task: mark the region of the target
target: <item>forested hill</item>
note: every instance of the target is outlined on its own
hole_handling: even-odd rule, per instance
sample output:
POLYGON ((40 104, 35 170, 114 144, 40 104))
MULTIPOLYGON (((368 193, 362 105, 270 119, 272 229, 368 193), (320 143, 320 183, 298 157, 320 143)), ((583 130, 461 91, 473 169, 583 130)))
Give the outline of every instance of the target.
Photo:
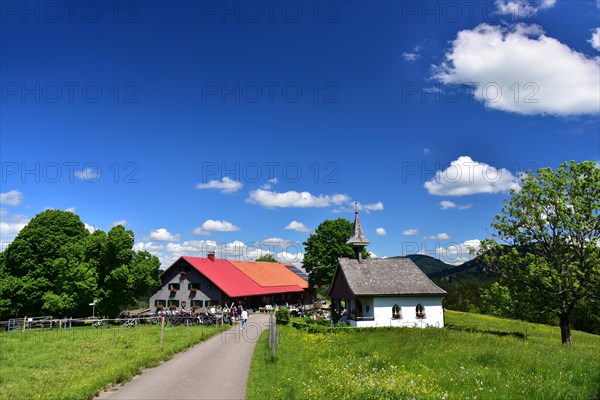
MULTIPOLYGON (((436 284, 448 292, 445 302, 445 307, 451 309, 463 311, 479 312, 482 308, 482 303, 480 292, 481 288, 488 288, 495 280, 494 276, 484 271, 479 257, 459 265, 452 265, 427 255, 414 254, 405 257, 410 259, 436 284)), ((402 257, 390 257, 393 258, 404 258, 402 257)))
MULTIPOLYGON (((460 265, 452 265, 426 255, 409 255, 405 257, 410 259, 437 285, 449 293, 444 301, 444 307, 453 310, 501 315, 491 309, 489 304, 484 304, 481 294, 482 289, 488 289, 497 278, 492 274, 484 271, 481 258, 477 257, 460 265)), ((591 333, 600 334, 600 320, 597 303, 583 303, 575 309, 572 319, 573 328, 591 333)), ((545 316, 540 314, 532 318, 524 316, 502 315, 510 318, 525 319, 537 322, 556 324, 557 320, 551 316, 545 316)))

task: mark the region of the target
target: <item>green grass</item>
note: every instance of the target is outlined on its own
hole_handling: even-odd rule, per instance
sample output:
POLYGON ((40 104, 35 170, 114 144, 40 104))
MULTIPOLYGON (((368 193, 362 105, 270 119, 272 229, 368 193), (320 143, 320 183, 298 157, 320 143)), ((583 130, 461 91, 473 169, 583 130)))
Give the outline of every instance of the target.
POLYGON ((0 333, 0 399, 89 399, 98 394, 101 389, 113 383, 124 383, 140 372, 142 368, 156 366, 162 361, 170 359, 173 355, 219 332, 221 328, 190 327, 186 335, 186 327, 165 327, 163 352, 160 351, 160 325, 142 325, 135 327, 119 327, 99 328, 83 327, 70 330, 32 331, 10 333, 4 332, 0 333))
POLYGON ((381 328, 314 334, 288 326, 280 326, 280 341, 276 360, 272 362, 265 334, 261 337, 254 354, 249 380, 248 399, 280 398, 285 399, 398 399, 405 398, 430 399, 600 399, 600 336, 573 331, 573 346, 562 346, 559 328, 474 314, 446 311, 446 329, 381 328))

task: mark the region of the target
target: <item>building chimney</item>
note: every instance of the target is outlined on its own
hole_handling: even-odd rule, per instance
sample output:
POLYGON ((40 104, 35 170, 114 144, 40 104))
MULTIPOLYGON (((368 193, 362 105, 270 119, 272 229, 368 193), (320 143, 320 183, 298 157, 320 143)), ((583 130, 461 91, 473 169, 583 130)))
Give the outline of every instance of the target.
POLYGON ((207 254, 207 258, 211 261, 215 261, 215 254, 214 252, 210 252, 207 254))

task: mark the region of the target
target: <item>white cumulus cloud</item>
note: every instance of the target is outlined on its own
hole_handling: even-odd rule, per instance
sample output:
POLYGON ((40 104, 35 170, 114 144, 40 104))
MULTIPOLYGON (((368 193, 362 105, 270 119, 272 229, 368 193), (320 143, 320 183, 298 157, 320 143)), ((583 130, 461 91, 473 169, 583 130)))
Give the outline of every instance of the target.
POLYGON ((445 247, 441 247, 436 250, 438 257, 443 261, 449 264, 456 265, 461 264, 474 258, 481 245, 481 241, 477 239, 469 240, 462 243, 451 244, 445 247))
POLYGON ((587 114, 598 114, 600 107, 600 66, 597 60, 576 51, 554 38, 545 35, 540 26, 519 24, 512 27, 493 26, 486 24, 481 24, 473 29, 460 31, 445 57, 445 61, 437 68, 435 78, 446 84, 463 85, 472 88, 472 95, 489 108, 526 115, 550 115, 567 116, 587 114))
POLYGON ((455 208, 461 210, 468 209, 472 207, 472 204, 459 205, 451 201, 445 200, 440 202, 440 206, 442 210, 454 209, 455 208))
POLYGON ((283 229, 290 230, 292 230, 300 232, 309 232, 311 228, 309 228, 301 222, 300 222, 293 220, 283 229))
POLYGON ((446 240, 450 239, 450 237, 447 233, 443 232, 445 233, 439 233, 435 235, 429 236, 429 239, 438 240, 446 240))
POLYGON ((238 231, 240 228, 228 221, 222 220, 216 220, 208 219, 203 223, 201 227, 198 227, 193 230, 193 233, 198 234, 209 234, 215 231, 224 232, 229 232, 238 231))
POLYGON ((592 30, 592 36, 588 41, 592 46, 592 47, 598 51, 600 51, 600 28, 596 28, 593 32, 592 30))
POLYGON ((378 227, 377 229, 376 227, 376 233, 377 235, 381 235, 382 236, 387 234, 386 229, 382 227, 378 227))
POLYGON ((282 208, 295 207, 299 208, 318 207, 327 207, 333 205, 337 205, 348 201, 349 197, 345 194, 323 195, 314 195, 309 192, 305 192, 290 191, 281 193, 262 189, 251 191, 249 196, 245 201, 252 204, 257 204, 267 208, 273 208, 278 207, 282 208))
POLYGON ((371 211, 380 211, 384 209, 384 206, 382 202, 380 200, 379 202, 372 204, 367 204, 361 207, 368 212, 371 211))
POLYGON ((101 176, 100 174, 100 170, 91 168, 86 168, 78 172, 77 170, 74 174, 78 179, 79 179, 90 182, 95 182, 99 180, 101 176))
POLYGON ((219 190, 223 193, 230 194, 228 193, 233 193, 239 191, 243 187, 242 183, 238 181, 232 180, 228 177, 223 177, 220 181, 216 180, 212 180, 206 183, 198 183, 196 186, 197 189, 215 189, 219 190))
POLYGON ((139 243, 135 243, 133 249, 136 251, 146 251, 155 256, 160 257, 162 252, 165 248, 164 246, 153 242, 137 242, 139 243))
POLYGON ((17 214, 11 214, 8 209, 0 208, 0 251, 5 250, 9 243, 11 243, 18 234, 27 224, 30 220, 30 218, 26 216, 17 214))
MULTIPOLYGON (((474 161, 468 156, 461 156, 456 160, 451 162, 451 165, 446 169, 442 171, 437 171, 435 177, 423 185, 431 195, 460 196, 481 193, 492 193, 505 192, 511 189, 520 190, 519 178, 513 176, 510 171, 504 168, 498 169, 495 167, 485 163, 474 161)), ((445 202, 446 206, 451 205, 445 202)))
POLYGON ((128 221, 124 220, 117 220, 119 221, 114 221, 112 224, 113 228, 115 226, 121 225, 124 226, 124 227, 128 225, 128 221))
POLYGON ((301 264, 303 262, 304 258, 304 254, 300 252, 293 253, 293 252, 282 251, 275 254, 275 258, 282 263, 287 264, 293 264, 297 266, 301 264))
POLYGON ((0 193, 0 205, 16 206, 20 205, 23 199, 23 193, 17 190, 13 190, 4 193, 0 193))
POLYGON ((85 228, 90 232, 88 233, 93 233, 98 230, 100 229, 90 224, 88 224, 84 222, 84 224, 85 228))
POLYGON ((495 4, 499 13, 505 15, 512 15, 515 19, 532 17, 540 10, 551 8, 556 4, 556 0, 496 0, 495 4))
POLYGON ((166 228, 158 228, 160 229, 153 230, 151 231, 150 238, 154 240, 161 241, 170 241, 168 242, 176 241, 180 240, 181 236, 179 234, 175 235, 171 234, 166 228))
POLYGON ((417 235, 419 233, 418 229, 414 228, 410 228, 412 229, 407 229, 402 232, 402 235, 409 236, 417 235))

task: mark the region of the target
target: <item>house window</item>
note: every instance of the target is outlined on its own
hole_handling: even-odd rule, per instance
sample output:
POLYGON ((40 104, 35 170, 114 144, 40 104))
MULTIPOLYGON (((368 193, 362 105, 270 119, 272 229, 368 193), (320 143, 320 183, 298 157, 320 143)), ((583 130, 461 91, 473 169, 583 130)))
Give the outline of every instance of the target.
POLYGON ((201 289, 201 284, 199 283, 188 283, 188 290, 193 291, 197 291, 201 289))
POLYGON ((180 288, 180 284, 178 283, 169 283, 168 288, 171 291, 178 291, 180 288))
POLYGON ((155 300, 155 307, 160 308, 166 307, 167 303, 167 301, 165 300, 155 300))
POLYGON ((422 304, 418 304, 416 307, 416 317, 419 318, 424 318, 426 317, 425 308, 422 304))
POLYGON ((203 305, 203 300, 193 300, 191 301, 191 305, 194 309, 194 307, 202 307, 203 305))
POLYGON ((169 307, 170 309, 179 307, 179 300, 169 300, 169 307))
POLYGON ((401 317, 401 307, 397 304, 395 304, 392 308, 392 319, 400 319, 401 317))

